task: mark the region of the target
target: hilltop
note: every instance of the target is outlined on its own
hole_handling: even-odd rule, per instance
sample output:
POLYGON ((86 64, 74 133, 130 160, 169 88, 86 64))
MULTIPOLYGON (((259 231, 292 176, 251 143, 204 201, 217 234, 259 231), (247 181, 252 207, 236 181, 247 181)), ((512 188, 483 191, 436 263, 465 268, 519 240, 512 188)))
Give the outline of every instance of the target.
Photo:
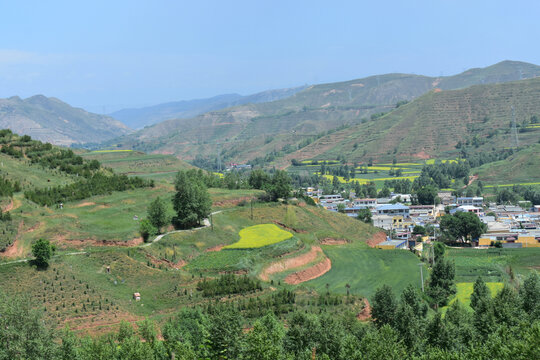
POLYGON ((0 128, 8 128, 17 133, 29 135, 36 139, 58 145, 68 146, 76 143, 97 142, 102 141, 130 133, 131 131, 127 126, 108 116, 94 114, 79 108, 74 108, 58 99, 37 95, 26 99, 22 99, 16 96, 5 99, 0 99, 0 128))
POLYGON ((132 129, 139 129, 166 120, 178 118, 191 118, 206 112, 213 111, 244 104, 253 103, 269 102, 279 100, 291 96, 305 88, 306 87, 297 87, 293 88, 270 90, 250 95, 244 96, 237 94, 228 94, 220 95, 209 98, 170 102, 147 107, 123 109, 110 114, 111 117, 121 121, 132 129))
MULTIPOLYGON (((412 104, 403 105, 431 91, 435 94, 443 89, 463 89, 473 84, 489 84, 540 76, 540 66, 510 61, 505 61, 483 69, 472 69, 454 76, 437 78, 410 74, 390 74, 374 76, 345 82, 315 85, 284 99, 266 103, 244 105, 206 113, 190 119, 176 119, 163 122, 107 143, 120 148, 128 148, 159 153, 174 154, 186 160, 193 160, 197 157, 214 160, 219 150, 222 160, 238 162, 257 161, 267 163, 303 148, 320 138, 309 150, 313 155, 322 154, 334 156, 335 152, 331 152, 334 143, 346 142, 352 138, 351 142, 363 142, 362 132, 353 137, 351 129, 362 128, 371 118, 378 119, 385 113, 390 112, 398 106, 412 110, 412 104)), ((288 155, 287 162, 294 155, 288 155)))

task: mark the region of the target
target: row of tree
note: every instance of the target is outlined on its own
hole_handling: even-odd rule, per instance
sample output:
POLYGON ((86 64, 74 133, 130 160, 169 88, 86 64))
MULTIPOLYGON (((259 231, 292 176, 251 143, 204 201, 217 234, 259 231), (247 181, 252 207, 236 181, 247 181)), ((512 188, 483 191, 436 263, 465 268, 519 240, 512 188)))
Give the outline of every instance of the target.
POLYGON ((153 180, 146 180, 139 177, 129 177, 125 175, 119 175, 115 174, 109 175, 98 172, 86 179, 82 179, 71 184, 41 189, 34 189, 25 191, 24 194, 26 198, 34 202, 43 206, 52 206, 61 203, 71 201, 81 200, 91 196, 109 194, 114 191, 124 191, 139 188, 155 186, 153 180))
POLYGON ((0 296, 0 359, 68 359, 72 360, 101 359, 238 359, 252 360, 319 359, 353 360, 358 359, 447 359, 451 360, 480 359, 502 359, 527 360, 540 358, 540 281, 534 273, 526 279, 518 291, 507 285, 492 298, 487 285, 479 278, 474 285, 470 309, 458 301, 449 306, 444 316, 440 312, 430 315, 420 294, 412 287, 407 287, 397 301, 389 287, 379 288, 372 302, 372 315, 375 321, 365 323, 358 321, 354 313, 340 313, 297 311, 288 315, 286 328, 281 319, 272 312, 267 312, 249 325, 240 312, 223 304, 209 305, 204 310, 197 308, 183 308, 177 316, 167 321, 159 331, 153 322, 146 320, 139 323, 136 331, 131 324, 123 322, 117 331, 100 337, 78 337, 67 329, 58 334, 41 320, 41 315, 30 302, 0 296))

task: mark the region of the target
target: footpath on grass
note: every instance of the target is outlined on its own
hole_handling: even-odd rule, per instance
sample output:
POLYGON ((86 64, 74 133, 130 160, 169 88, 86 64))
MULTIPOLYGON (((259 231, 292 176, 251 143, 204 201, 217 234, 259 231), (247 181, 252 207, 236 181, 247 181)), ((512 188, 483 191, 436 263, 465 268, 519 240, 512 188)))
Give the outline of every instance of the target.
MULTIPOLYGON (((204 218, 202 226, 196 228, 183 230, 175 230, 159 235, 150 242, 140 245, 134 247, 147 247, 159 241, 166 236, 171 234, 185 232, 192 232, 200 230, 211 226, 210 220, 208 218, 204 218)), ((93 251, 82 251, 66 253, 59 254, 52 257, 57 258, 62 256, 66 256, 81 255, 99 251, 98 249, 93 251)), ((31 261, 34 260, 34 257, 27 258, 5 262, 1 262, 0 266, 31 261)), ((212 216, 220 213, 226 210, 220 210, 211 213, 211 217, 212 216)))

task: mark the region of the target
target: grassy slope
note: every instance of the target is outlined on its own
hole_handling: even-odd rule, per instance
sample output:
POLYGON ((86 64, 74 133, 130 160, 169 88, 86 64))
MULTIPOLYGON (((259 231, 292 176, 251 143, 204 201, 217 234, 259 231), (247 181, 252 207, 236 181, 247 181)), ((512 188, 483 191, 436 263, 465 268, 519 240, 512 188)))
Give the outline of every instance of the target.
POLYGON ((147 154, 136 151, 94 151, 81 154, 82 157, 89 160, 98 160, 103 166, 112 168, 115 172, 124 174, 141 176, 146 178, 161 179, 173 179, 176 173, 180 170, 194 167, 171 155, 155 154, 147 154))
POLYGON ((518 152, 504 160, 486 164, 474 170, 474 173, 478 175, 478 180, 480 180, 485 184, 493 185, 500 184, 540 182, 540 144, 535 144, 518 152))
POLYGON ((29 161, 22 159, 17 159, 5 154, 0 153, 0 174, 13 181, 18 181, 24 189, 31 187, 36 187, 41 188, 45 187, 62 185, 70 183, 76 180, 76 177, 59 171, 46 168, 36 164, 30 164, 29 161))

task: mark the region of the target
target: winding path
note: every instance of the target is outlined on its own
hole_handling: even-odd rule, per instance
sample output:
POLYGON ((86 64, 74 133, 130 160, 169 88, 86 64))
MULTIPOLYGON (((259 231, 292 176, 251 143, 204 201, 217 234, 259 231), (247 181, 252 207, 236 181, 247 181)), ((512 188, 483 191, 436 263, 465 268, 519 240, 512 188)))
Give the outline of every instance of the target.
MULTIPOLYGON (((158 242, 164 237, 171 234, 185 232, 192 232, 200 230, 212 226, 208 218, 203 219, 203 225, 199 227, 191 229, 180 230, 176 230, 172 231, 159 235, 150 242, 140 245, 135 247, 148 247, 154 243, 158 242)), ((93 251, 78 251, 80 252, 75 252, 59 254, 52 256, 55 258, 63 256, 83 255, 84 254, 90 253, 93 251)), ((17 263, 27 262, 35 258, 28 258, 24 259, 16 260, 5 262, 0 263, 0 266, 17 263)), ((226 210, 221 210, 210 213, 211 217, 212 216, 220 213, 226 210)))

